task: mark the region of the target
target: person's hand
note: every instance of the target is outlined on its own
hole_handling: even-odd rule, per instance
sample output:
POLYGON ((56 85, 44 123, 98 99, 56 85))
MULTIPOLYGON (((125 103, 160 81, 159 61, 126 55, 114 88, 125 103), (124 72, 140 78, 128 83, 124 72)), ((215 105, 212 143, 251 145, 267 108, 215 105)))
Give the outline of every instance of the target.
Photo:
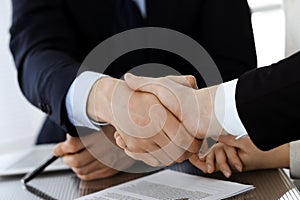
MULTIPOLYGON (((129 87, 137 91, 148 92, 157 96, 161 103, 176 116, 186 129, 193 137, 203 141, 198 154, 204 156, 208 152, 211 147, 217 140, 220 135, 226 133, 217 119, 214 110, 214 99, 218 86, 215 86, 198 90, 179 83, 175 80, 168 77, 157 78, 139 77, 129 74, 125 74, 125 80, 129 87)), ((225 105, 220 105, 221 107, 225 105)))
POLYGON ((221 136, 219 139, 219 143, 215 146, 205 158, 201 159, 196 155, 191 156, 190 160, 193 164, 204 172, 211 173, 218 170, 222 171, 225 176, 227 177, 231 176, 232 170, 245 171, 261 169, 265 169, 278 168, 289 167, 289 144, 285 144, 271 150, 267 151, 262 151, 255 146, 249 137, 243 138, 236 140, 234 136, 221 136))
POLYGON ((201 142, 192 137, 173 114, 163 107, 155 96, 149 93, 140 92, 136 92, 130 89, 124 81, 111 78, 102 78, 95 83, 89 96, 87 110, 88 114, 93 120, 107 122, 111 124, 115 127, 126 145, 123 147, 128 155, 137 160, 141 160, 152 166, 169 165, 175 162, 181 162, 189 158, 190 154, 198 152, 201 142))
POLYGON ((188 132, 194 137, 198 139, 203 139, 207 136, 219 136, 223 131, 222 127, 219 123, 214 113, 214 96, 217 89, 217 86, 206 88, 199 90, 179 83, 175 80, 168 77, 156 78, 142 77, 138 77, 131 74, 125 74, 125 80, 129 87, 137 91, 148 92, 155 95, 165 107, 173 113, 182 123, 188 132))
POLYGON ((122 151, 117 151, 115 142, 113 136, 115 129, 110 126, 105 126, 102 131, 80 138, 67 135, 67 140, 56 145, 53 151, 56 156, 63 156, 63 162, 72 168, 72 169, 80 179, 89 181, 91 180, 109 177, 119 172, 119 170, 126 169, 134 164, 134 160, 130 158, 122 151))
POLYGON ((239 156, 238 157, 238 152, 236 148, 231 146, 226 145, 222 143, 216 143, 212 148, 208 154, 204 157, 199 158, 199 156, 195 154, 190 157, 189 161, 195 166, 200 169, 205 173, 209 173, 210 174, 217 171, 221 171, 224 175, 224 176, 228 178, 232 175, 232 170, 236 170, 240 172, 243 170, 243 165, 241 160, 239 156))

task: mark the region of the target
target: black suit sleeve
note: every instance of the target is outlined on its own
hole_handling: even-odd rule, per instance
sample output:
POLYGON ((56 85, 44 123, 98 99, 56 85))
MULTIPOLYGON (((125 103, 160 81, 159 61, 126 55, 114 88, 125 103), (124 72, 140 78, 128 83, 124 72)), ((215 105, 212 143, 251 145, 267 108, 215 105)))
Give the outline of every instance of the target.
POLYGON ((299 130, 300 115, 300 51, 298 53, 284 60, 270 66, 256 69, 242 75, 238 81, 236 91, 236 97, 237 109, 242 122, 254 143, 260 148, 264 150, 268 150, 285 143, 300 139, 300 128, 299 130))
POLYGON ((75 58, 76 54, 75 50, 79 48, 76 45, 76 34, 73 30, 68 21, 68 17, 65 15, 63 1, 59 0, 13 0, 13 23, 11 29, 11 40, 10 47, 15 60, 18 72, 18 78, 21 89, 24 94, 30 102, 48 114, 50 119, 61 127, 71 134, 76 134, 76 129, 69 123, 64 103, 66 94, 70 85, 75 78, 80 64, 75 58))

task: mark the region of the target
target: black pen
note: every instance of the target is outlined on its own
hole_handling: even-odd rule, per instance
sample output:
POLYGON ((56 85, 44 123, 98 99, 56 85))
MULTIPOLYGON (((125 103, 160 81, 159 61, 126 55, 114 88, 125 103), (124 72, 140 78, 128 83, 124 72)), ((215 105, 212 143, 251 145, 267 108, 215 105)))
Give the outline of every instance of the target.
POLYGON ((35 177, 39 174, 48 166, 52 163, 60 157, 58 157, 53 155, 52 157, 48 159, 44 162, 40 164, 40 165, 31 172, 27 173, 21 180, 22 184, 24 184, 24 185, 35 177))

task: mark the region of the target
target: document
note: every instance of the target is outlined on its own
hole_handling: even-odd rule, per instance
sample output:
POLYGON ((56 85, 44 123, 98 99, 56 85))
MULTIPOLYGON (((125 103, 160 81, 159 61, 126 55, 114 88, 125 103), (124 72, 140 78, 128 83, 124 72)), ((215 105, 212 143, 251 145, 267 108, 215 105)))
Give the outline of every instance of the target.
POLYGON ((222 199, 237 195, 250 190, 254 189, 254 186, 225 181, 187 174, 170 170, 166 170, 144 177, 118 185, 92 194, 80 198, 77 200, 114 200, 116 199, 133 200, 201 200, 199 199, 208 200, 222 199))

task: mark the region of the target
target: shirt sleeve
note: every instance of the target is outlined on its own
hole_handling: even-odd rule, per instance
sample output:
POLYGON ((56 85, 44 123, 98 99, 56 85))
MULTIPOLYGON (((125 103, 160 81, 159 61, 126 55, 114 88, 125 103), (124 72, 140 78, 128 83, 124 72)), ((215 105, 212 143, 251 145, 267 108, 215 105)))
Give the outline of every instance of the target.
POLYGON ((214 111, 217 119, 222 126, 228 133, 232 135, 237 136, 237 139, 244 136, 248 135, 248 134, 244 126, 241 121, 237 111, 236 104, 235 96, 236 92, 237 79, 221 84, 218 88, 215 95, 214 111))
POLYGON ((97 123, 93 121, 88 117, 87 112, 87 103, 89 94, 94 84, 97 80, 108 76, 103 74, 89 71, 86 71, 81 74, 74 80, 69 89, 67 93, 66 100, 65 100, 68 117, 71 123, 75 126, 81 126, 90 128, 98 131, 100 130, 99 126, 108 124, 106 123, 97 123))
POLYGON ((290 174, 291 178, 300 178, 300 140, 289 143, 291 144, 290 145, 290 174))

